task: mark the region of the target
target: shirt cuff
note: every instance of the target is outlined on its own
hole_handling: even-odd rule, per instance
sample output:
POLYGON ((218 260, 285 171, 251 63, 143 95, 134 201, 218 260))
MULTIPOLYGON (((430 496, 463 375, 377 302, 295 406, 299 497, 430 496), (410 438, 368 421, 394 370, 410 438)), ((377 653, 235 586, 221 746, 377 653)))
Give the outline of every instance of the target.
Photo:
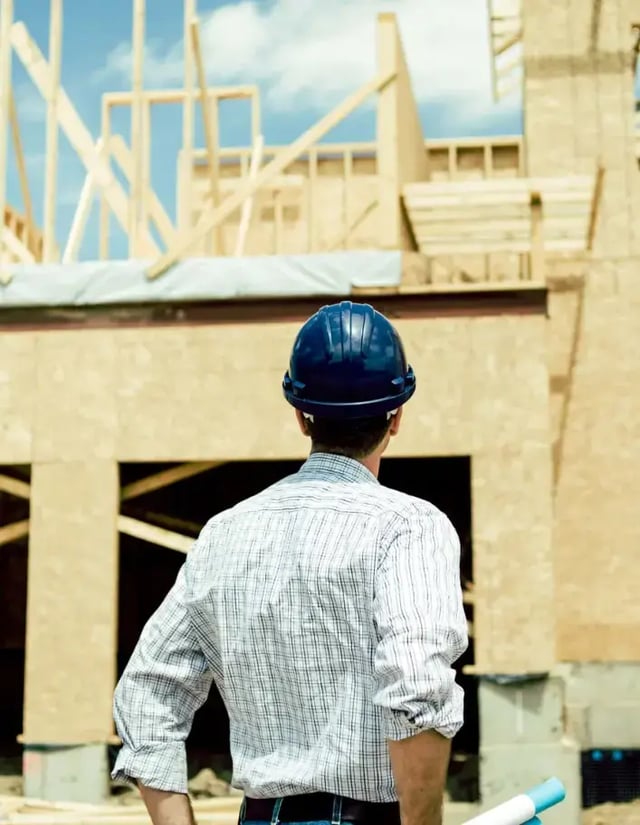
POLYGON ((133 748, 124 744, 119 752, 111 776, 114 781, 138 782, 152 789, 182 794, 188 794, 186 748, 183 742, 167 742, 133 748))
POLYGON ((446 704, 437 708, 432 705, 425 704, 424 708, 412 714, 406 710, 383 708, 383 721, 385 738, 391 740, 401 740, 411 737, 428 730, 432 730, 451 740, 462 727, 464 722, 464 694, 460 686, 454 684, 453 694, 446 704))

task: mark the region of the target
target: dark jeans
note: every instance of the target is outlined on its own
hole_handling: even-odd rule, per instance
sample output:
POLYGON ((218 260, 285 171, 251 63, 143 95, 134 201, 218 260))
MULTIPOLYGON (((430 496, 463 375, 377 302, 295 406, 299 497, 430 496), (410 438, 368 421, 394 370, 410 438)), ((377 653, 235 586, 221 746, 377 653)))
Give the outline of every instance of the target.
POLYGON ((368 803, 328 794, 317 793, 308 795, 265 800, 243 799, 238 825, 306 825, 400 825, 399 806, 395 803, 368 803))

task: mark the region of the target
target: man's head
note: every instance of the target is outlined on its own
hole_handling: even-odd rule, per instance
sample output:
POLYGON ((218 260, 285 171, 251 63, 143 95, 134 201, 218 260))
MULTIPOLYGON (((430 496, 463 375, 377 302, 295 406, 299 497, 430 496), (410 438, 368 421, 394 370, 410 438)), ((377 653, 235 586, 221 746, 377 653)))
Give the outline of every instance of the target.
POLYGON ((401 408, 415 391, 415 378, 412 368, 407 365, 401 340, 388 319, 368 305, 345 301, 321 309, 304 324, 297 336, 283 383, 284 396, 295 408, 301 430, 312 439, 312 451, 337 453, 360 460, 383 453, 391 436, 397 433, 401 417, 401 408))

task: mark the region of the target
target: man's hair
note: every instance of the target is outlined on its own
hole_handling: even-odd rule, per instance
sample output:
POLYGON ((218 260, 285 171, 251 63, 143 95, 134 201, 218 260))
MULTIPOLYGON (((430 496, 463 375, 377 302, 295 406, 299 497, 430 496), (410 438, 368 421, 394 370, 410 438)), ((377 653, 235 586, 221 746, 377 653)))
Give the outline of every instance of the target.
POLYGON ((392 420, 385 415, 358 419, 342 420, 315 417, 306 420, 312 443, 312 452, 325 452, 337 454, 356 459, 363 459, 373 452, 383 440, 391 426, 392 420))

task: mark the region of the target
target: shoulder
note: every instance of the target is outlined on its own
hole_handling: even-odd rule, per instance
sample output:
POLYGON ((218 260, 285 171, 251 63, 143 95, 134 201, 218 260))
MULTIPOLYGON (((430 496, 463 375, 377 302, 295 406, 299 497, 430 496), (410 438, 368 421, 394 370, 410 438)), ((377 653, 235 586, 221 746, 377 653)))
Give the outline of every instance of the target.
POLYGON ((387 488, 381 487, 387 505, 384 509, 384 524, 383 529, 388 541, 392 541, 402 536, 421 536, 429 539, 434 543, 459 545, 459 538, 455 529, 448 516, 430 501, 398 491, 387 488))

